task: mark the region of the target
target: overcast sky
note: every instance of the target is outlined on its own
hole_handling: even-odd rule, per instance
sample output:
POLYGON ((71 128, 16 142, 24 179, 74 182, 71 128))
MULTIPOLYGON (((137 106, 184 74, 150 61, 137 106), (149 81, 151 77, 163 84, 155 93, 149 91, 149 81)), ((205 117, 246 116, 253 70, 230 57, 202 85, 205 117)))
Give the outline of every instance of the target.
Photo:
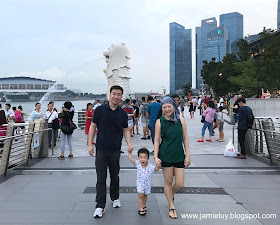
MULTIPOLYGON (((106 67, 106 63, 102 53, 113 43, 126 43, 130 51, 131 57, 131 92, 156 91, 161 93, 164 86, 169 93, 169 22, 176 22, 192 30, 194 40, 195 27, 200 25, 201 20, 210 17, 216 17, 219 25, 219 15, 236 11, 244 15, 244 35, 259 33, 264 27, 276 29, 277 19, 277 0, 133 0, 45 0, 0 0, 0 77, 23 75, 59 81, 71 89, 80 89, 84 92, 101 93, 106 93, 107 87, 107 80, 103 72, 106 67)), ((193 54, 193 82, 195 78, 195 58, 193 54)), ((193 51, 195 45, 193 40, 193 51)))

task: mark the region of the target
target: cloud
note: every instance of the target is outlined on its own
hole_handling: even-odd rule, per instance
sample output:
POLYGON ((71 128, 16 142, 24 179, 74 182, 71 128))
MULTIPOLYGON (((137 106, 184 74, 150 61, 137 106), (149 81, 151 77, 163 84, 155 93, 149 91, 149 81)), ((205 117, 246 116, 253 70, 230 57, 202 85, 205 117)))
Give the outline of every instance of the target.
MULTIPOLYGON (((277 0, 264 1, 260 0, 237 0, 233 1, 213 0, 199 0, 195 1, 185 0, 146 0, 140 1, 122 0, 118 1, 112 0, 96 1, 86 0, 79 2, 72 0, 63 0, 59 1, 53 0, 10 0, 0 2, 0 34, 1 38, 0 47, 1 51, 0 60, 1 74, 8 76, 14 74, 24 74, 61 81, 69 88, 78 88, 85 92, 106 93, 107 81, 103 73, 106 64, 102 54, 112 43, 126 43, 131 52, 131 90, 140 92, 153 90, 162 92, 162 87, 169 89, 169 22, 177 22, 188 28, 192 28, 193 38, 193 51, 195 46, 195 27, 200 25, 200 21, 205 18, 215 16, 218 20, 219 14, 238 11, 244 15, 244 34, 254 34, 260 32, 264 26, 275 28, 276 24, 277 0), (23 71, 38 71, 36 72, 21 72, 23 71)), ((193 77, 195 74, 195 68, 193 64, 193 77)), ((196 57, 193 53, 193 62, 196 57)))
POLYGON ((15 74, 12 75, 15 76, 25 76, 35 78, 50 80, 56 81, 60 83, 65 85, 68 89, 80 89, 84 92, 99 94, 100 93, 106 93, 107 87, 107 81, 105 75, 103 77, 99 77, 94 74, 95 73, 89 72, 74 71, 68 72, 62 71, 62 70, 56 67, 52 67, 52 68, 42 71, 34 72, 23 72, 15 74))

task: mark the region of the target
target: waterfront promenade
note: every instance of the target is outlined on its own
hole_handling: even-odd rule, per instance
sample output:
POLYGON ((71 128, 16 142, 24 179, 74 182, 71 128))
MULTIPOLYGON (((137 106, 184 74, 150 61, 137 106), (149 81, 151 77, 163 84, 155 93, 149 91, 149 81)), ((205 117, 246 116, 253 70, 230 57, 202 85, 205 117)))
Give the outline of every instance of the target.
MULTIPOLYGON (((87 155, 86 137, 83 130, 76 130, 73 136, 73 149, 74 159, 58 160, 60 142, 52 155, 45 159, 31 160, 29 166, 24 166, 8 172, 7 178, 0 178, 0 224, 46 224, 59 225, 74 224, 78 225, 97 224, 113 225, 124 224, 130 225, 151 224, 234 224, 280 224, 279 204, 280 200, 280 167, 271 166, 268 162, 259 159, 254 156, 250 156, 245 160, 224 157, 223 153, 226 145, 232 135, 232 126, 225 123, 225 142, 221 143, 216 142, 218 130, 213 138, 213 143, 196 143, 200 137, 202 124, 197 111, 193 120, 186 114, 192 164, 185 171, 185 183, 182 193, 175 195, 175 204, 178 216, 178 220, 173 220, 168 217, 168 206, 167 201, 163 193, 163 176, 161 170, 153 175, 153 192, 148 197, 147 216, 138 216, 137 194, 134 189, 135 185, 136 171, 134 167, 129 161, 126 152, 121 155, 121 161, 120 184, 121 190, 120 199, 123 207, 117 209, 113 208, 107 194, 106 214, 100 219, 94 219, 92 215, 95 207, 95 189, 96 179, 94 158, 87 155), (256 213, 263 214, 277 214, 275 219, 241 219, 256 213), (220 219, 210 218, 212 216, 230 216, 230 212, 235 218, 220 219), (200 220, 199 216, 208 216, 208 218, 200 220)), ((136 136, 131 139, 134 147, 133 154, 135 158, 139 148, 146 147, 151 151, 153 147, 151 140, 141 140, 141 136, 136 136)), ((122 149, 126 151, 125 140, 122 149)), ((69 155, 66 149, 65 156, 69 155)), ((153 157, 149 160, 153 163, 153 157)))

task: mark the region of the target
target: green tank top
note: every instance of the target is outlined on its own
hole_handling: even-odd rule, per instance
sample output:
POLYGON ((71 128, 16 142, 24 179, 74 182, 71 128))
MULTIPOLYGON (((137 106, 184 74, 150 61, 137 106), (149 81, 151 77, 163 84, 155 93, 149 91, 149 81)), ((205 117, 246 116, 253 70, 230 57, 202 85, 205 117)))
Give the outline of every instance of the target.
POLYGON ((163 140, 160 145, 159 150, 159 157, 163 162, 174 163, 180 162, 184 161, 185 157, 183 146, 183 134, 181 121, 180 121, 176 124, 172 121, 168 120, 164 117, 160 117, 161 129, 161 135, 163 135, 169 123, 172 123, 169 127, 163 138, 163 140))

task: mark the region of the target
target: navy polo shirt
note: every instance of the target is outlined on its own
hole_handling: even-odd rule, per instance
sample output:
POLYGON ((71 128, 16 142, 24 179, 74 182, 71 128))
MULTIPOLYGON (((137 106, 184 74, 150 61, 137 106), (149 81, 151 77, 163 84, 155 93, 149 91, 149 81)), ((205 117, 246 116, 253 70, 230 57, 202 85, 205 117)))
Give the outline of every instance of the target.
POLYGON ((96 144, 96 148, 100 150, 113 151, 120 151, 121 147, 121 143, 123 136, 123 128, 127 128, 128 126, 128 117, 126 113, 122 108, 118 106, 114 112, 110 107, 108 102, 107 104, 97 107, 94 113, 94 115, 92 119, 92 122, 96 124, 98 130, 96 144))

